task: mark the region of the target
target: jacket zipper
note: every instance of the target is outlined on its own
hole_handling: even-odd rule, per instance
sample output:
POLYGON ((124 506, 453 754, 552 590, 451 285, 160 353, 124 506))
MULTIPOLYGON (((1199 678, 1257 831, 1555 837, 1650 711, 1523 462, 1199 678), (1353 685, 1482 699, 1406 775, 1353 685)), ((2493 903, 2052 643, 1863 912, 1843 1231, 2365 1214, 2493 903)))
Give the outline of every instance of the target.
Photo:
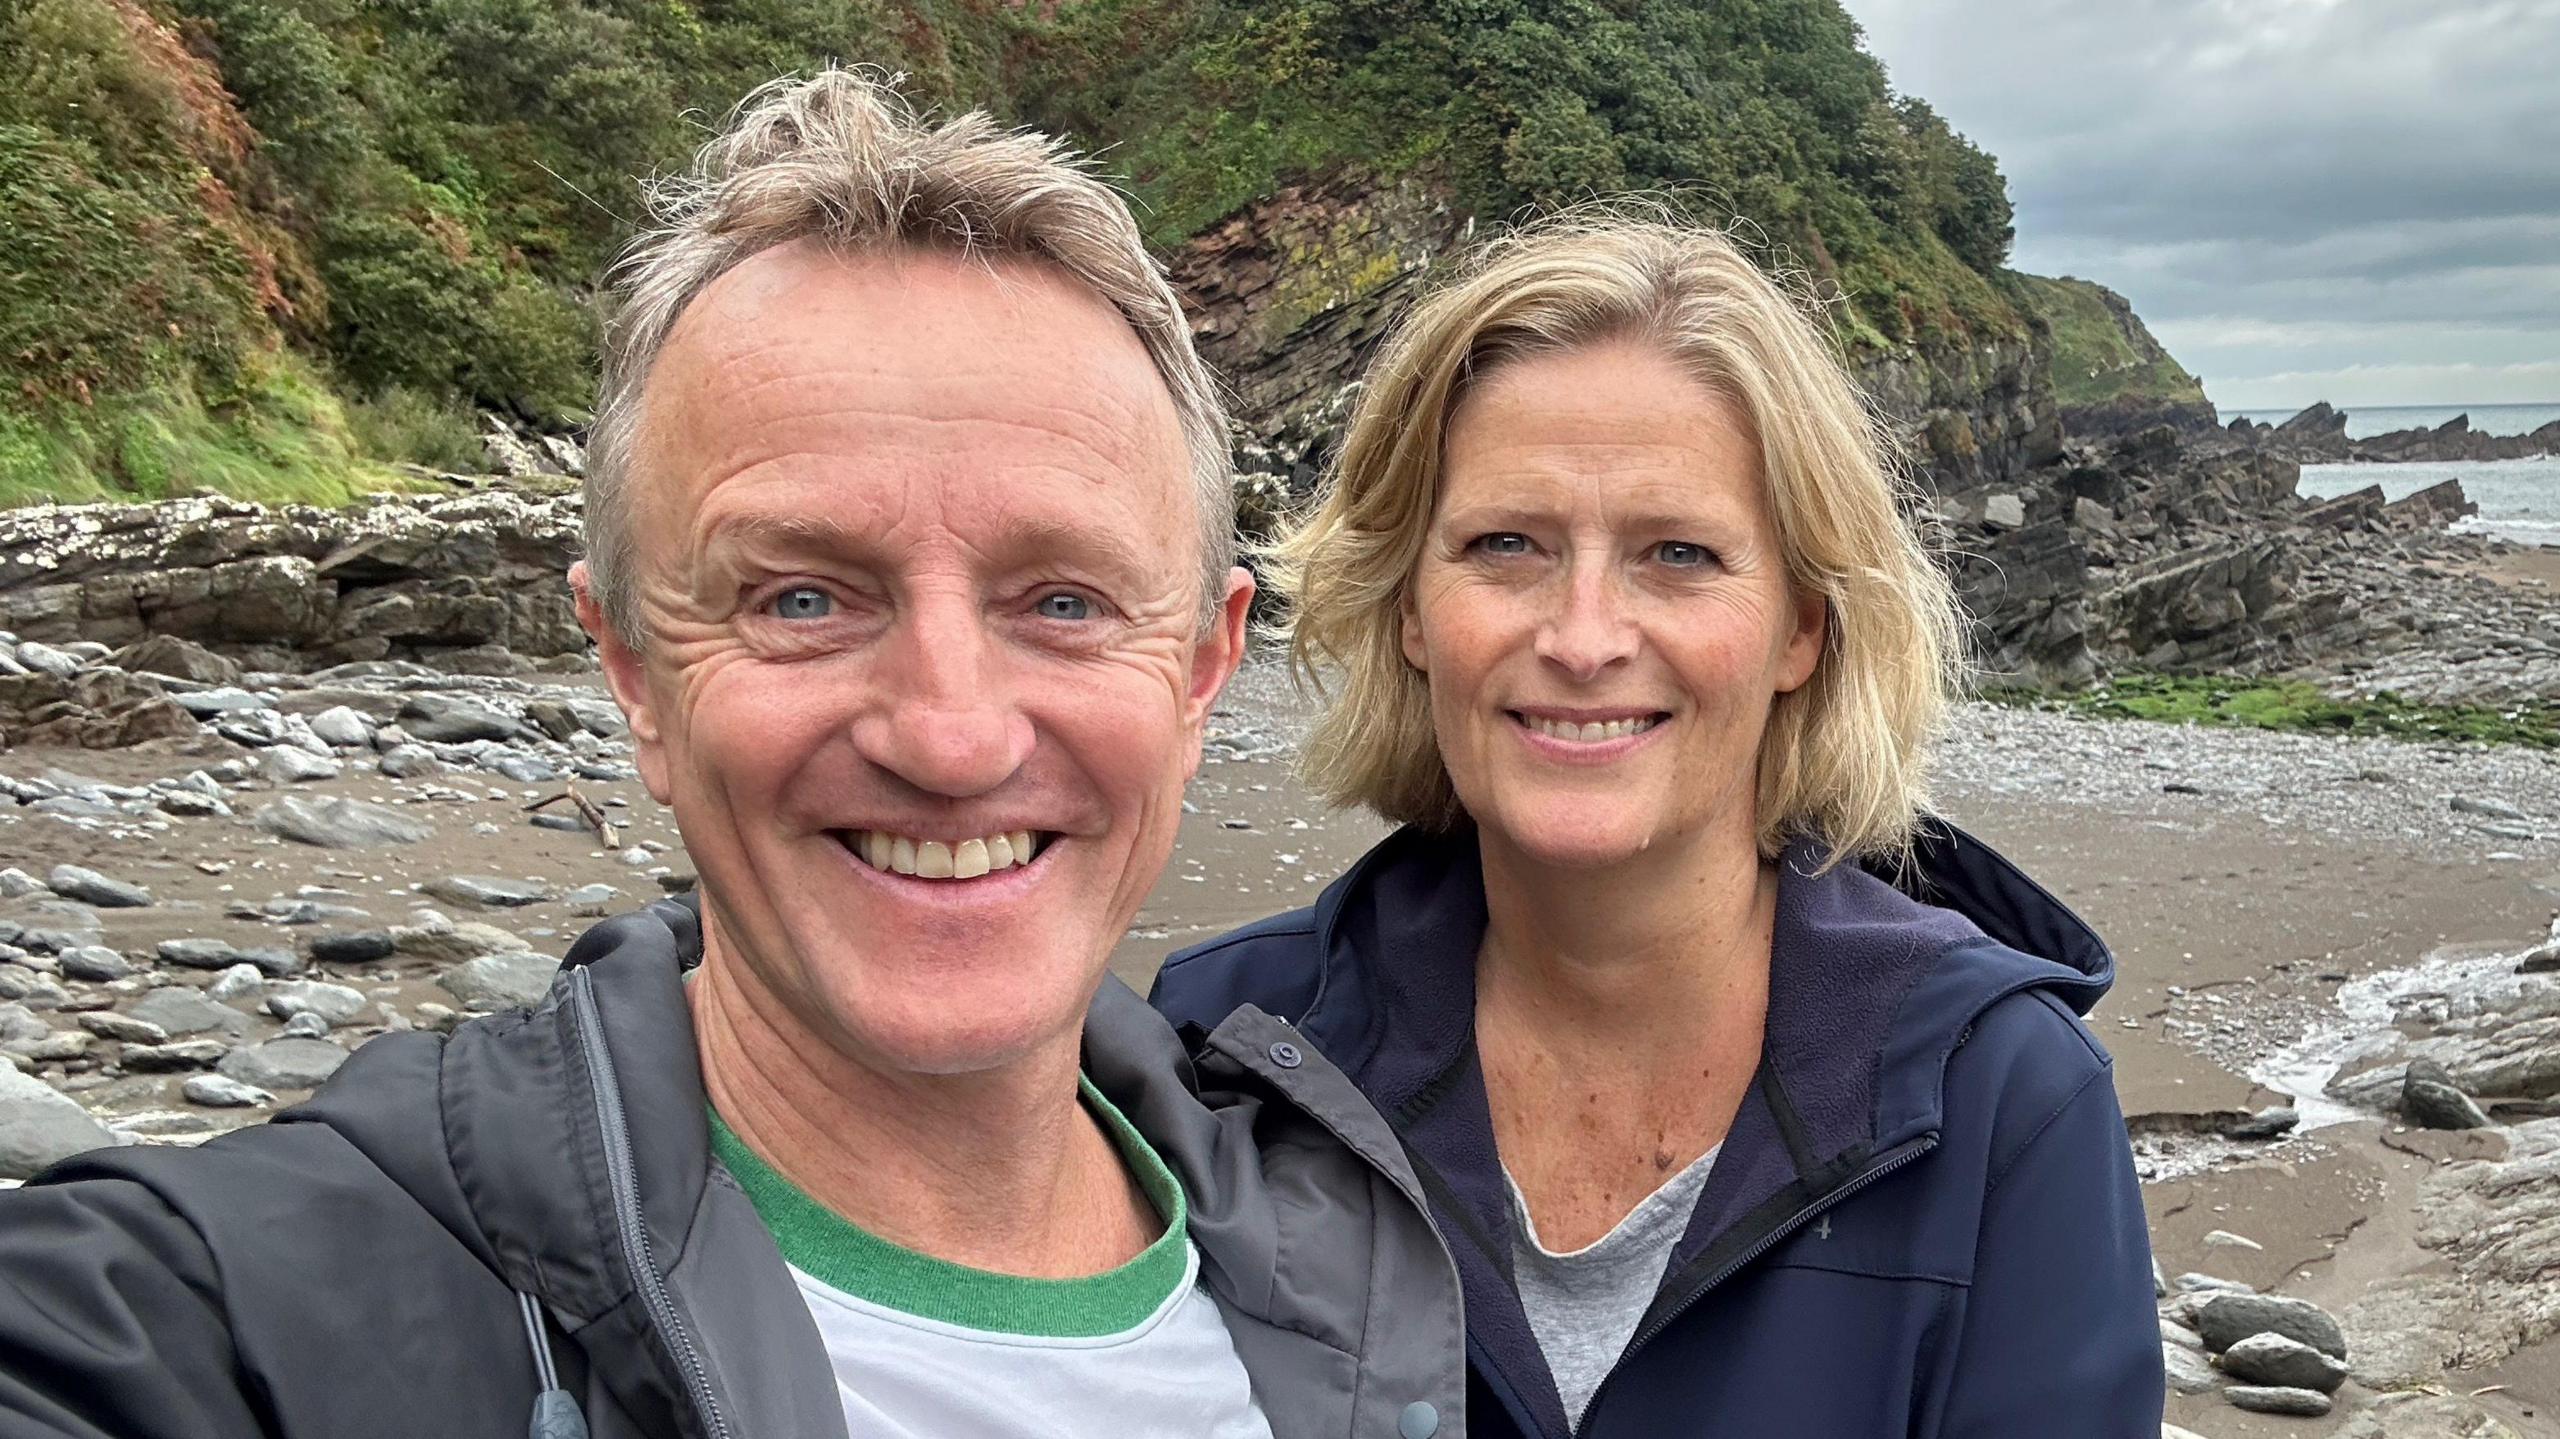
POLYGON ((654 1264, 651 1241, 640 1209, 630 1138, 613 1065, 594 1008, 590 972, 584 966, 572 971, 580 1045, 589 1070, 599 1124, 605 1140, 607 1174, 625 1262, 652 1318, 675 1351, 688 1394, 713 1435, 728 1439, 730 1431, 710 1390, 701 1357, 654 1264))
POLYGON ((1760 1238, 1750 1248, 1683 1295, 1675 1305, 1635 1335, 1587 1402, 1581 1422, 1571 1431, 1577 1437, 1587 1432, 1591 1420, 1598 1414, 1610 1380, 1625 1368, 1638 1351, 1718 1286, 1818 1215, 1934 1149, 1939 1140, 1933 1132, 1910 1142, 1797 1211, 1760 1238))

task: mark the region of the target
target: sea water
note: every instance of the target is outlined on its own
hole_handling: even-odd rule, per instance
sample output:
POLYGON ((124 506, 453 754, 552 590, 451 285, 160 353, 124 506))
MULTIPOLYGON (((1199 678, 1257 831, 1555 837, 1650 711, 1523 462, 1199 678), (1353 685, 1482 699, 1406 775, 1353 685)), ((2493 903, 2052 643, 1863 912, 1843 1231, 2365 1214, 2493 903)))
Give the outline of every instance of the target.
POLYGON ((2312 498, 2327 498, 2377 484, 2392 501, 2448 479, 2460 480, 2466 496, 2480 508, 2477 515, 2455 522, 2454 530, 2491 535, 2524 544, 2560 547, 2560 457, 2547 456, 2527 459, 2473 462, 2413 462, 2303 465, 2299 492, 2312 498))

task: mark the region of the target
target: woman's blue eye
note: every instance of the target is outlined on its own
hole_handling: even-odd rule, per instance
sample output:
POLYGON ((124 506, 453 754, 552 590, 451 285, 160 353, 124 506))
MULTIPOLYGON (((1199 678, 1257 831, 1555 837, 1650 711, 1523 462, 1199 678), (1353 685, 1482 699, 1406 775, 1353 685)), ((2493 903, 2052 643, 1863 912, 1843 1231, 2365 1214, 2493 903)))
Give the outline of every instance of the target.
POLYGON ((1086 597, 1069 592, 1054 592, 1041 598, 1036 605, 1037 613, 1043 618, 1071 621, 1081 621, 1091 617, 1093 605, 1086 597))
POLYGON ((1495 555, 1520 555, 1528 553, 1531 547, 1528 537, 1517 533, 1499 532, 1480 537, 1476 542, 1477 547, 1487 553, 1495 555))
POLYGON ((1704 546, 1688 542, 1668 541, 1656 546, 1657 557, 1667 565, 1686 568, 1703 566, 1713 558, 1704 546))
POLYGON ((832 597, 817 587, 802 586, 789 589, 778 594, 769 603, 773 614, 782 619, 815 619, 827 616, 834 608, 832 597))

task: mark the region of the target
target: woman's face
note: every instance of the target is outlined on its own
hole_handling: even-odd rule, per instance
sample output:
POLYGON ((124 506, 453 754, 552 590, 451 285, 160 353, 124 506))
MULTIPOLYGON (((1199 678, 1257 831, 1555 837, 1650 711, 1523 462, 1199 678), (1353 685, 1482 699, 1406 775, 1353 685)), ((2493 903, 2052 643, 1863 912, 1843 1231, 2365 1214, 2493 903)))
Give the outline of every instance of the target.
POLYGON ((1647 344, 1616 341, 1508 363, 1480 381, 1454 412, 1447 432, 1442 487, 1403 615, 1402 651, 1427 676, 1438 745, 1457 792, 1487 840, 1549 865, 1606 866, 1649 852, 1669 860, 1705 840, 1750 842, 1755 831, 1756 755, 1775 696, 1805 683, 1823 647, 1825 606, 1790 585, 1762 484, 1757 443, 1740 410, 1647 344))

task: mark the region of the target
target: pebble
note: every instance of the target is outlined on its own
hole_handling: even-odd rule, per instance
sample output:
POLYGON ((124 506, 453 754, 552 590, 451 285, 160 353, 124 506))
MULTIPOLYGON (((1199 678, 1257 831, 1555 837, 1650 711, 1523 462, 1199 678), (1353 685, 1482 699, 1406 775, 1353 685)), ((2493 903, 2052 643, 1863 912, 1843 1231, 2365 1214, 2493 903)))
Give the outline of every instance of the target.
POLYGON ((253 820, 261 829, 292 841, 321 847, 348 848, 420 842, 433 836, 432 826, 380 805, 342 797, 314 801, 288 795, 259 810, 253 820))
POLYGON ((2224 1390, 2225 1399, 2234 1407, 2253 1412, 2302 1417, 2320 1417, 2329 1413, 2333 1402, 2327 1394, 2312 1389, 2236 1385, 2224 1390))
POLYGON ((317 962, 344 965, 368 963, 389 958, 396 950, 391 932, 380 930, 368 930, 314 936, 306 946, 311 959, 317 962))
POLYGON ((279 1034, 284 1038, 325 1038, 332 1027, 326 1018, 315 1012, 305 1011, 294 1015, 285 1023, 279 1034))
POLYGON ((381 773, 389 777, 403 779, 427 777, 437 773, 443 768, 432 752, 421 745, 403 743, 382 754, 378 764, 381 773))
POLYGON ((570 908, 571 913, 585 917, 600 917, 608 913, 621 899, 621 892, 610 884, 595 883, 578 887, 561 896, 562 902, 570 908))
POLYGON ((309 1090, 325 1082, 347 1058, 347 1052, 328 1040, 298 1036, 274 1038, 256 1045, 241 1046, 222 1058, 217 1072, 241 1083, 268 1090, 309 1090))
POLYGON ((2336 1319, 2318 1306, 2302 1299, 2276 1295, 2221 1293, 2210 1296, 2198 1310, 2196 1327, 2212 1351, 2219 1353, 2249 1335, 2267 1332, 2279 1334, 2342 1359, 2347 1356, 2344 1335, 2336 1319))
POLYGON ((2333 1393, 2348 1376, 2344 1362, 2315 1348, 2276 1333, 2260 1333, 2238 1341, 2222 1354, 2220 1362, 2223 1371, 2249 1384, 2333 1393))
POLYGON ((367 1011, 370 1002, 362 992, 346 986, 312 979, 270 981, 264 987, 264 1005, 269 1013, 287 1021, 307 1013, 322 1021, 324 1031, 331 1026, 353 1023, 367 1011))
POLYGON ((24 1180, 64 1157, 116 1143, 115 1136, 77 1102, 10 1065, 0 1063, 0 1179, 24 1180))
POLYGON ((2258 1242, 2238 1234, 2222 1230, 2213 1230, 2204 1235, 2203 1242, 2208 1247, 2234 1248, 2263 1252, 2264 1246, 2258 1242))
POLYGON ((171 694, 170 699, 181 708, 200 719, 207 719, 217 716, 266 710, 268 706, 261 698, 237 687, 224 686, 171 694))
POLYGON ((68 978, 90 982, 111 982, 131 975, 133 967, 118 951, 103 946, 81 945, 63 950, 59 957, 61 972, 68 978))
POLYGON ((267 981, 263 972, 253 963, 237 963, 223 970, 203 993, 208 999, 226 1003, 262 994, 267 981))
POLYGON ((453 696, 428 693, 413 695, 398 714, 399 727, 415 738, 431 742, 463 743, 475 740, 500 740, 515 736, 517 725, 472 702, 453 696))
POLYGON ((556 959, 527 950, 509 953, 485 955, 451 967, 438 977, 437 983, 467 1009, 480 1012, 537 1005, 547 993, 559 966, 556 959))
POLYGON ((105 875, 95 870, 72 864, 59 864, 48 873, 47 885, 56 894, 102 908, 139 908, 153 905, 153 897, 147 889, 105 875))
POLYGON ((341 748, 370 748, 375 726, 366 715, 352 708, 341 705, 324 710, 309 719, 308 726, 312 734, 330 745, 341 748))
POLYGON ((151 990, 128 1007, 128 1013, 156 1025, 169 1034, 179 1036, 210 1032, 236 1035, 246 1030, 248 1017, 211 998, 208 994, 182 985, 170 985, 151 990))
POLYGON ((210 1108, 246 1108, 273 1104, 274 1096, 264 1090, 217 1073, 191 1076, 182 1085, 182 1095, 188 1102, 210 1108))
POLYGON ((77 1019, 83 1029, 100 1038, 124 1044, 156 1045, 168 1043, 170 1036, 166 1030, 148 1021, 112 1011, 94 1011, 80 1014, 77 1019))
POLYGON ((162 1073, 209 1069, 225 1058, 230 1047, 223 1041, 212 1039, 176 1040, 162 1045, 126 1044, 120 1052, 120 1061, 127 1070, 139 1073, 162 1073))
POLYGON ((290 951, 264 948, 242 949, 222 940, 207 938, 182 938, 161 941, 156 951, 163 962, 196 969, 219 970, 243 963, 251 964, 270 976, 287 976, 302 968, 304 960, 290 951))
POLYGON ((0 869, 0 898, 14 899, 47 892, 48 888, 45 883, 23 870, 13 867, 0 869))
POLYGON ((545 902, 553 896, 552 888, 543 882, 474 875, 450 875, 429 880, 421 887, 424 893, 449 903, 477 905, 483 907, 521 907, 545 902))
POLYGON ((335 760, 317 756, 295 747, 278 746, 262 751, 258 764, 259 775, 271 783, 283 785, 337 778, 343 767, 335 760))

